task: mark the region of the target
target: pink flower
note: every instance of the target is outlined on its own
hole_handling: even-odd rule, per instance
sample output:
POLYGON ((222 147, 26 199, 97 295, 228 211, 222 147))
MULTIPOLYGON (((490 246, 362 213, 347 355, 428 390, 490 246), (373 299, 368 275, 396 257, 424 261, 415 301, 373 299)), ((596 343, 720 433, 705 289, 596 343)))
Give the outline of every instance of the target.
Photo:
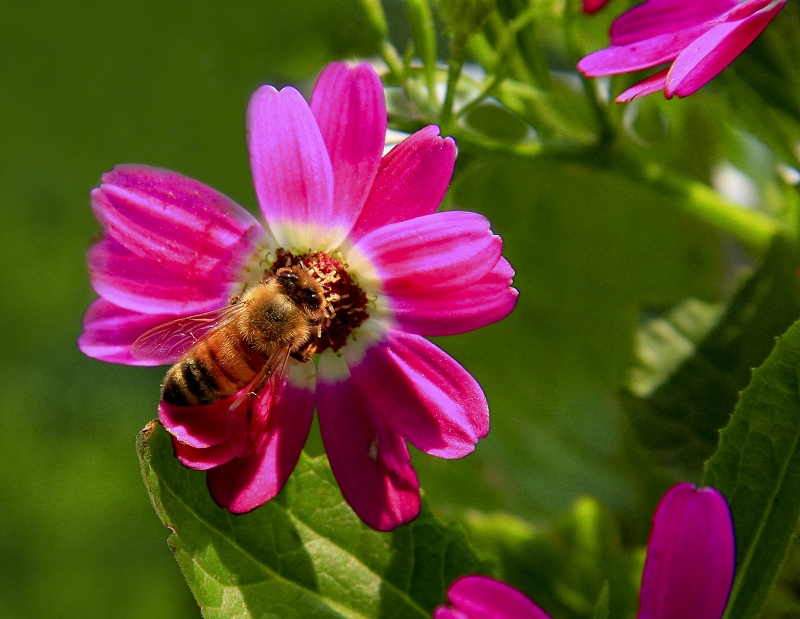
POLYGON ((610 33, 612 46, 584 57, 578 64, 578 69, 588 77, 606 76, 642 70, 671 62, 670 68, 658 72, 619 95, 615 101, 623 102, 661 90, 669 100, 674 94, 683 97, 692 94, 723 70, 759 35, 785 4, 787 0, 746 0, 740 3, 736 0, 648 0, 620 16, 612 25, 610 33))
MULTIPOLYGON (((735 559, 735 540, 731 515, 724 497, 713 488, 696 489, 691 483, 680 483, 669 490, 658 505, 653 522, 642 581, 638 619, 721 619, 733 582, 735 559)), ((433 619, 548 619, 548 615, 517 590, 501 582, 482 576, 466 576, 454 582, 447 593, 451 607, 441 606, 434 611, 433 619)))
POLYGON ((514 272, 502 255, 502 243, 481 215, 461 211, 435 212, 448 187, 456 155, 453 139, 440 137, 436 126, 425 127, 382 156, 387 119, 381 80, 368 64, 333 63, 318 79, 310 105, 292 88, 261 87, 251 98, 247 116, 249 150, 256 192, 266 227, 227 197, 200 183, 173 172, 137 165, 119 166, 103 176, 101 186, 92 192, 92 206, 105 235, 89 252, 90 279, 99 297, 88 310, 78 345, 85 354, 106 361, 135 365, 174 363, 176 350, 185 350, 236 296, 285 267, 299 267, 322 284, 325 317, 312 336, 318 363, 288 359, 281 382, 268 380, 257 397, 251 397, 249 383, 234 396, 195 406, 160 403, 159 419, 173 436, 177 457, 188 467, 207 470, 207 484, 216 503, 234 513, 248 512, 277 495, 296 464, 310 428, 315 404, 328 459, 346 500, 369 526, 387 531, 416 517, 419 509, 419 487, 405 440, 429 454, 454 459, 468 454, 488 430, 488 407, 480 386, 457 362, 423 337, 462 333, 497 321, 513 310, 518 292, 509 286, 514 272), (171 337, 137 358, 130 347, 143 333, 157 327, 171 337), (177 330, 175 325, 199 326, 199 331, 177 330))
POLYGON ((448 591, 448 601, 451 606, 439 606, 434 610, 433 619, 549 619, 549 616, 522 593, 516 589, 504 583, 485 576, 469 575, 460 578, 452 583, 448 591))

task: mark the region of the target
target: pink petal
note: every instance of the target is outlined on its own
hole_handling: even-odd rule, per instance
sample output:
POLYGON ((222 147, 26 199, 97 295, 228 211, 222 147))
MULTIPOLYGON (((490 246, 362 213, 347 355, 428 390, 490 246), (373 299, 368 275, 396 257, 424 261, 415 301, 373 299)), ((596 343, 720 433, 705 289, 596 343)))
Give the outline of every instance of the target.
POLYGON ((470 331, 497 322, 509 314, 515 306, 518 293, 511 285, 514 272, 507 260, 501 257, 492 271, 479 280, 459 290, 455 290, 438 295, 418 295, 406 296, 396 292, 389 300, 390 306, 396 326, 406 332, 429 336, 453 335, 470 331))
POLYGON ((674 60, 687 46, 704 33, 711 29, 713 25, 701 25, 691 27, 672 33, 661 34, 638 42, 620 46, 613 46, 590 54, 580 60, 577 67, 583 74, 589 77, 605 76, 641 70, 674 60))
POLYGON ((729 509, 723 496, 712 488, 697 489, 690 483, 681 483, 669 490, 659 504, 654 517, 642 582, 638 619, 670 619, 678 617, 691 617, 695 619, 721 619, 733 581, 735 559, 735 543, 733 525, 729 509))
POLYGON ((432 455, 445 458, 460 458, 472 452, 477 441, 489 432, 489 412, 485 397, 476 380, 460 365, 442 350, 422 337, 391 330, 384 339, 370 347, 361 361, 355 364, 345 356, 354 382, 370 409, 381 415, 392 432, 405 437, 416 447, 432 455))
POLYGON ((610 32, 612 45, 619 46, 690 28, 716 19, 737 5, 737 0, 704 0, 700 2, 693 0, 649 0, 630 9, 615 20, 611 27, 610 32))
MULTIPOLYGON (((354 249, 366 256, 380 279, 375 285, 381 285, 385 293, 391 296, 396 293, 403 296, 442 294, 460 289, 482 278, 494 268, 501 256, 502 240, 491 232, 488 220, 480 214, 460 211, 450 211, 428 215, 382 227, 366 235, 354 249)), ((358 258, 348 256, 351 267, 358 258)))
MULTIPOLYGON (((775 8, 772 4, 775 0, 746 0, 743 2, 737 3, 724 15, 720 16, 717 22, 727 22, 747 19, 757 13, 769 8, 771 10, 775 8)), ((786 0, 782 0, 776 3, 776 6, 785 4, 786 0)))
POLYGON ((160 264, 163 269, 175 272, 190 281, 211 276, 226 279, 235 278, 266 237, 263 228, 248 212, 223 195, 203 184, 174 172, 144 166, 122 165, 104 175, 102 185, 91 193, 93 211, 109 236, 135 255, 160 264))
POLYGON ((242 452, 235 442, 229 440, 207 448, 199 448, 184 444, 179 442, 177 438, 173 437, 173 444, 175 455, 183 465, 189 468, 197 470, 207 470, 224 465, 237 457, 242 452))
POLYGON ((654 74, 646 79, 623 92, 614 100, 618 103, 627 102, 633 99, 663 90, 665 87, 669 69, 654 74))
POLYGON ((439 612, 446 607, 439 607, 433 615, 434 619, 464 618, 469 619, 549 619, 548 615, 518 590, 502 582, 483 576, 471 575, 460 578, 451 585, 448 592, 448 601, 459 614, 447 614, 439 612))
POLYGON ((175 317, 174 315, 154 314, 145 314, 128 310, 115 305, 104 299, 98 299, 90 305, 83 319, 83 331, 78 340, 78 347, 87 356, 107 362, 131 365, 159 365, 158 361, 141 361, 131 355, 130 348, 134 341, 146 331, 175 317))
POLYGON ((343 216, 348 216, 351 227, 361 211, 378 169, 382 154, 387 126, 387 115, 383 89, 380 79, 371 65, 362 62, 351 68, 345 62, 336 62, 328 65, 317 81, 310 104, 311 110, 317 122, 331 162, 333 174, 333 197, 334 209, 343 216))
POLYGON ((339 373, 330 367, 332 361, 341 361, 333 355, 323 355, 320 360, 317 392, 319 421, 323 440, 331 467, 346 501, 366 524, 379 531, 388 531, 412 520, 418 515, 420 503, 419 486, 406 445, 401 436, 391 431, 378 412, 369 409, 360 390, 351 381, 335 382, 324 377, 339 373))
POLYGON ((207 479, 210 492, 216 503, 234 513, 244 513, 259 507, 275 497, 284 485, 296 465, 310 429, 314 406, 314 390, 295 387, 288 381, 281 392, 278 401, 267 414, 267 423, 262 440, 253 452, 243 457, 236 458, 224 465, 209 471, 207 479))
POLYGON ((291 228, 310 224, 323 223, 332 227, 345 226, 342 239, 352 224, 353 215, 334 209, 333 194, 334 184, 331 164, 323 138, 310 109, 300 93, 289 86, 279 91, 270 86, 262 86, 251 97, 247 114, 248 139, 252 172, 257 196, 264 216, 280 246, 292 248, 291 228))
POLYGON ((242 425, 239 420, 231 416, 230 408, 237 396, 232 396, 213 403, 193 406, 180 406, 167 403, 162 400, 159 404, 158 414, 160 423, 181 443, 194 448, 203 449, 228 441, 237 431, 242 431, 242 425))
POLYGON ((444 606, 440 606, 435 609, 432 616, 432 619, 470 619, 466 614, 460 611, 449 608, 444 606))
POLYGON ((592 14, 602 9, 610 0, 584 0, 582 5, 584 13, 592 14))
POLYGON ((388 224, 403 221, 435 212, 444 197, 453 173, 456 155, 455 142, 450 138, 440 138, 438 127, 431 125, 414 133, 391 150, 381 161, 377 176, 363 210, 349 238, 354 242, 369 232, 388 224))
POLYGON ((191 315, 227 305, 236 281, 222 270, 216 273, 205 273, 190 269, 179 271, 169 270, 160 262, 144 258, 130 251, 112 237, 106 237, 93 246, 88 253, 88 263, 92 285, 97 293, 112 303, 133 311, 151 314, 191 315))
POLYGON ((738 21, 721 23, 689 45, 676 59, 668 75, 664 94, 669 98, 674 94, 683 97, 692 94, 723 70, 756 38, 783 7, 786 2, 780 2, 768 10, 760 10, 738 21))

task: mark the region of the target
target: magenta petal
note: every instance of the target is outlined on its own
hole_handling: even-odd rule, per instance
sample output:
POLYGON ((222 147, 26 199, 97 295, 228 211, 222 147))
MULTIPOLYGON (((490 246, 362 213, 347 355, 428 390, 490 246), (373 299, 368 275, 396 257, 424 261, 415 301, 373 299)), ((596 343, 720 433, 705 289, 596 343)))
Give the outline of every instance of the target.
MULTIPOLYGON (((455 617, 469 619, 549 619, 548 615, 521 592, 507 584, 484 576, 471 575, 460 578, 451 585, 448 592, 448 600, 455 610, 462 614, 441 614, 438 608, 433 617, 437 619, 455 617)), ((686 619, 690 617, 695 618, 691 615, 686 615, 686 619)))
POLYGON ((610 29, 611 41, 613 45, 620 46, 693 27, 716 19, 737 5, 737 0, 704 0, 700 2, 693 0, 649 0, 630 9, 615 20, 610 29))
POLYGON ((331 164, 323 138, 310 109, 300 93, 289 86, 279 91, 270 86, 262 86, 251 97, 247 114, 248 139, 252 172, 257 196, 264 216, 280 246, 291 248, 293 241, 286 226, 323 223, 333 226, 345 225, 344 235, 351 228, 353 215, 335 211, 333 201, 333 176, 331 164))
POLYGON ((682 51, 701 35, 711 29, 713 25, 699 25, 675 32, 655 36, 642 41, 620 46, 613 46, 593 53, 586 56, 579 61, 577 67, 583 74, 589 77, 605 76, 636 71, 653 67, 660 64, 674 60, 682 51))
POLYGON ((163 269, 176 272, 188 280, 201 279, 210 275, 224 280, 235 277, 254 253, 265 237, 263 228, 248 212, 225 196, 197 181, 173 172, 145 166, 122 165, 103 175, 103 184, 91 193, 93 210, 108 235, 135 255, 160 264, 163 269))
POLYGON ((460 211, 438 213, 384 226, 365 236, 355 248, 366 256, 377 273, 384 292, 390 296, 396 292, 401 295, 436 295, 462 288, 483 277, 494 268, 501 256, 502 240, 491 232, 488 220, 480 214, 460 211))
POLYGON ((317 399, 319 421, 323 440, 330 464, 345 499, 364 522, 378 531, 388 531, 412 520, 418 515, 420 504, 419 486, 406 445, 401 436, 392 431, 377 412, 369 409, 365 404, 364 395, 349 379, 342 382, 325 382, 324 376, 328 370, 327 366, 334 356, 323 355, 320 360, 317 399))
POLYGON ((371 65, 362 62, 352 68, 342 61, 327 66, 316 83, 310 106, 318 125, 332 165, 334 187, 333 194, 334 208, 338 214, 349 217, 351 227, 361 211, 378 169, 383 150, 387 124, 387 115, 383 89, 380 79, 371 65))
POLYGON ((234 513, 244 513, 259 507, 275 497, 284 485, 295 467, 311 426, 314 406, 314 391, 295 387, 287 382, 274 406, 267 414, 267 424, 262 439, 253 452, 243 457, 236 458, 224 465, 209 471, 207 481, 211 493, 216 503, 234 513))
POLYGON ((112 237, 107 237, 95 244, 89 251, 88 264, 93 288, 100 295, 115 304, 133 311, 154 314, 188 315, 202 312, 227 305, 236 281, 222 270, 217 273, 199 273, 191 268, 181 272, 166 269, 162 263, 144 258, 130 251, 112 237))
POLYGON ((681 617, 696 619, 721 619, 733 581, 735 561, 735 543, 733 525, 729 509, 723 496, 713 488, 696 489, 691 483, 681 483, 670 489, 660 501, 654 517, 642 582, 638 619, 671 619, 681 617))
POLYGON ((173 437, 173 443, 175 455, 184 466, 197 470, 207 470, 222 466, 237 457, 242 452, 234 441, 229 440, 219 444, 206 448, 198 448, 178 442, 177 438, 173 437))
POLYGON ((470 331, 496 322, 508 315, 513 310, 519 293, 511 285, 514 272, 507 260, 501 257, 494 269, 479 280, 468 286, 439 295, 422 296, 418 295, 406 296, 395 292, 389 301, 395 323, 398 328, 407 332, 427 336, 453 335, 470 331))
POLYGON ((234 401, 235 395, 210 404, 191 406, 179 406, 170 404, 162 400, 159 404, 158 414, 160 423, 180 442, 195 448, 201 449, 213 446, 229 440, 231 436, 238 428, 238 424, 232 423, 230 408, 234 401))
POLYGON ((107 362, 129 365, 157 365, 159 361, 143 361, 131 356, 130 347, 137 338, 148 330, 174 318, 174 315, 154 314, 145 314, 128 310, 115 305, 104 299, 98 299, 90 305, 83 319, 83 331, 78 340, 78 347, 87 356, 107 362))
POLYGON ((466 614, 460 611, 449 608, 444 606, 440 606, 435 609, 432 615, 432 619, 470 619, 466 614))
POLYGON ((420 336, 390 330, 385 339, 370 347, 361 361, 357 364, 348 362, 353 380, 371 409, 382 416, 391 431, 407 438, 415 447, 432 455, 445 458, 460 458, 473 451, 476 443, 489 432, 489 411, 485 397, 476 380, 458 363, 435 345, 420 336))
POLYGON ((435 212, 444 196, 452 176, 456 155, 455 142, 450 138, 439 137, 439 127, 431 125, 416 132, 404 140, 389 152, 381 161, 377 176, 360 217, 350 235, 351 241, 356 241, 372 230, 388 224, 403 221, 435 212))
POLYGON ((627 102, 636 98, 660 91, 665 88, 668 73, 668 69, 654 74, 641 82, 638 83, 620 94, 615 100, 618 103, 627 102))
POLYGON ((786 2, 780 2, 768 10, 760 10, 738 21, 720 23, 695 41, 677 57, 668 75, 664 94, 669 97, 675 94, 681 97, 690 95, 722 71, 756 38, 783 7, 786 2))

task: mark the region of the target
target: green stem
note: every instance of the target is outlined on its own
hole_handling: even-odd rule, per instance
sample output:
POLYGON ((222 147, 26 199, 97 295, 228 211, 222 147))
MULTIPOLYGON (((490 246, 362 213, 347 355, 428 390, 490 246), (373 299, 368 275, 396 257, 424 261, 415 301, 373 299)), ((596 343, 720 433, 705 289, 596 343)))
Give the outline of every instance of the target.
MULTIPOLYGON (((608 105, 599 100, 595 79, 586 77, 579 73, 583 90, 595 117, 599 129, 597 139, 599 146, 608 146, 612 144, 616 136, 616 131, 609 117, 608 105)), ((564 24, 564 30, 569 56, 577 61, 585 55, 576 30, 576 20, 572 18, 573 14, 571 11, 565 11, 564 24)))
MULTIPOLYGON (((485 83, 476 97, 458 111, 459 118, 466 114, 495 92, 496 88, 507 78, 509 58, 515 51, 513 43, 518 32, 532 22, 535 16, 532 8, 521 14, 509 24, 508 28, 500 34, 496 51, 496 59, 491 69, 484 66, 491 75, 490 79, 485 83)), ((476 40, 478 37, 474 37, 470 43, 470 51, 478 47, 476 40)))
POLYGON ((380 0, 362 0, 360 1, 370 23, 378 32, 381 38, 381 45, 380 54, 397 84, 406 91, 405 68, 402 59, 395 48, 389 40, 389 35, 388 24, 385 13, 383 10, 380 0))
POLYGON ((760 256, 766 252, 774 235, 785 228, 783 224, 760 212, 745 207, 728 200, 705 184, 671 173, 656 163, 632 165, 628 168, 633 171, 650 186, 675 198, 675 202, 683 212, 720 230, 735 236, 750 250, 760 256))
POLYGON ((453 107, 456 89, 458 80, 461 74, 467 53, 467 46, 469 35, 461 33, 457 33, 452 40, 451 56, 449 61, 448 74, 446 93, 439 120, 443 134, 447 134, 451 133, 451 126, 453 115, 453 107))
POLYGON ((384 41, 381 46, 381 56, 398 85, 406 91, 406 78, 404 64, 395 47, 389 41, 384 41))
POLYGON ((436 32, 434 28, 434 21, 428 0, 404 0, 404 4, 411 23, 414 40, 414 46, 422 61, 426 85, 428 89, 428 101, 430 106, 434 108, 438 105, 436 93, 436 73, 437 51, 436 32))
POLYGON ((462 146, 471 146, 481 150, 510 155, 530 160, 545 157, 604 170, 617 170, 633 181, 645 184, 671 199, 682 212, 719 230, 728 233, 740 240, 747 249, 757 256, 763 256, 776 233, 782 233, 793 239, 791 232, 786 225, 758 211, 752 210, 728 200, 705 184, 668 171, 658 164, 643 162, 624 156, 601 156, 595 148, 544 145, 539 143, 506 144, 481 140, 464 133, 457 133, 453 135, 462 146))

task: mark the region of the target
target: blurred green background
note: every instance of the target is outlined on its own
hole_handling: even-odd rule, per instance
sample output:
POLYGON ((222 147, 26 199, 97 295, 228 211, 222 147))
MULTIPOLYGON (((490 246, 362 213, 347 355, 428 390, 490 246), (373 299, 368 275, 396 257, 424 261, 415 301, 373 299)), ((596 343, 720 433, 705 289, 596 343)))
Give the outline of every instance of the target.
MULTIPOLYGON (((82 313, 94 297, 86 273, 85 252, 99 228, 89 209, 88 194, 103 172, 119 163, 138 162, 176 170, 199 179, 255 210, 245 144, 244 114, 249 95, 262 83, 299 85, 307 94, 324 62, 367 56, 377 51, 378 39, 356 1, 331 0, 165 3, 150 1, 61 3, 37 0, 26 3, 3 2, 0 23, 0 245, 4 296, 2 374, 10 391, 4 405, 0 459, 0 617, 195 617, 200 615, 165 542, 167 534, 152 509, 141 481, 134 445, 135 435, 155 414, 162 369, 115 366, 84 358, 76 348, 82 313)), ((439 512, 504 509, 538 523, 548 522, 584 494, 593 494, 618 513, 648 514, 666 482, 643 475, 629 444, 615 394, 631 361, 632 337, 640 307, 661 308, 689 294, 714 301, 719 293, 719 244, 716 234, 685 221, 662 197, 628 185, 625 179, 561 162, 523 163, 508 158, 461 161, 447 206, 483 211, 504 239, 521 294, 518 309, 507 321, 470 334, 440 341, 484 384, 492 410, 492 430, 474 455, 455 463, 413 454, 423 487, 439 512)), ((405 31, 400 2, 387 2, 394 36, 403 41, 405 31)), ((646 518, 631 537, 640 542, 649 524, 646 518)), ((319 440, 312 438, 308 450, 319 453, 319 440)))

